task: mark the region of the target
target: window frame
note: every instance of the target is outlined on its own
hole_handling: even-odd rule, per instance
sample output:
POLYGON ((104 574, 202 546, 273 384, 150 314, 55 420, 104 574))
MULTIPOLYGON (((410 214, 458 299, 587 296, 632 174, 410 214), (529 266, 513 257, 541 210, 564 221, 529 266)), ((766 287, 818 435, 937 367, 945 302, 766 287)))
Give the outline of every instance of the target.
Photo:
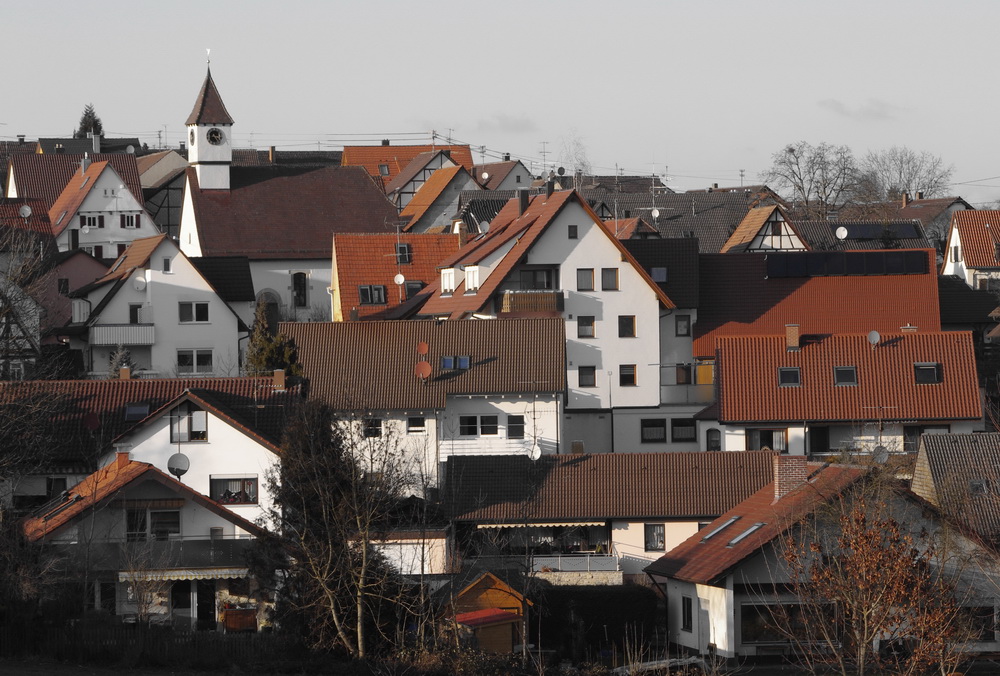
POLYGON ((371 306, 386 305, 387 303, 386 285, 358 285, 359 305, 371 306))
POLYGON ((633 387, 637 386, 637 370, 635 364, 621 364, 619 367, 619 387, 633 387))
POLYGON ((177 373, 185 375, 189 374, 196 376, 199 374, 210 374, 214 372, 214 357, 212 349, 196 348, 177 349, 177 373), (181 366, 181 355, 190 353, 191 359, 190 369, 186 369, 181 366), (210 369, 204 370, 199 368, 200 358, 208 354, 210 369))
POLYGON ((210 485, 209 496, 215 501, 225 505, 254 505, 259 504, 260 487, 258 475, 254 474, 232 475, 223 474, 219 475, 210 475, 210 485), (232 486, 223 485, 223 482, 240 482, 241 486, 235 493, 231 492, 232 486), (225 492, 230 492, 232 497, 225 497, 225 492), (245 495, 242 499, 237 496, 241 494, 245 495))
POLYGON ((567 239, 578 239, 579 232, 578 229, 578 225, 574 224, 569 224, 567 227, 567 239))
POLYGON ((640 443, 666 443, 667 439, 667 420, 664 418, 640 419, 640 443), (661 434, 657 437, 653 437, 646 433, 649 431, 659 431, 661 434))
POLYGON ((209 305, 209 301, 178 301, 178 315, 180 324, 205 324, 210 323, 209 305), (203 314, 203 317, 198 316, 203 314))
POLYGON ((407 416, 407 434, 418 435, 427 435, 426 416, 407 416))
POLYGON ((308 307, 308 294, 309 280, 308 273, 302 271, 298 271, 291 274, 291 294, 293 307, 298 308, 308 307))
POLYGON ((577 278, 576 283, 577 291, 594 291, 594 268, 577 268, 576 272, 577 278))
POLYGON ((675 318, 675 337, 687 337, 691 336, 691 316, 688 314, 678 314, 675 318))
POLYGON ((206 443, 210 441, 208 418, 208 412, 190 402, 182 402, 169 413, 170 443, 206 443))
POLYGON ((362 419, 362 436, 367 439, 372 438, 381 438, 383 435, 383 419, 376 417, 367 417, 362 419))
POLYGON ((397 264, 401 265, 410 264, 413 262, 413 251, 411 243, 401 242, 395 243, 395 255, 397 264))
POLYGON ((693 597, 686 595, 682 595, 681 612, 681 631, 688 632, 688 633, 693 632, 693 597))
POLYGON ((633 338, 637 337, 636 324, 636 315, 618 315, 618 334, 620 338, 633 338))
POLYGON ((649 552, 666 552, 665 523, 660 523, 644 523, 644 551, 649 552))
POLYGON ((591 339, 596 338, 596 317, 587 315, 577 315, 577 337, 583 339, 591 339), (589 335, 587 332, 589 327, 589 335))
POLYGON ((597 388, 596 377, 596 366, 578 366, 578 387, 582 389, 585 388, 597 388))
POLYGON ((761 450, 766 447, 773 451, 777 451, 783 454, 788 454, 788 428, 764 427, 749 427, 744 430, 746 450, 761 450), (783 446, 780 448, 775 448, 774 439, 774 434, 779 432, 782 434, 782 440, 783 446), (772 440, 771 444, 763 444, 761 440, 761 433, 770 433, 772 440), (755 434, 757 441, 756 445, 751 444, 751 439, 755 434))
POLYGON ((856 365, 846 365, 844 366, 834 366, 834 385, 838 387, 845 387, 858 386, 859 382, 856 365), (850 380, 842 378, 848 375, 852 376, 850 380))
POLYGON ((491 414, 487 415, 479 415, 479 436, 499 436, 499 416, 495 414, 491 414))
POLYGON ((800 367, 778 367, 778 387, 801 387, 802 383, 801 378, 801 371, 800 367), (794 382, 791 380, 787 380, 785 376, 790 376, 794 374, 794 382))
POLYGON ((697 428, 697 421, 693 418, 671 418, 671 443, 697 443, 698 439, 697 428), (690 429, 690 436, 684 436, 680 433, 686 433, 690 429))
POLYGON ((478 431, 479 427, 478 416, 474 415, 464 415, 459 417, 459 436, 472 437, 478 436, 478 431))
POLYGON ((129 317, 129 325, 136 325, 141 324, 143 303, 128 303, 129 317))
POLYGON ((525 416, 518 414, 508 414, 506 420, 506 437, 509 439, 525 439, 525 416))
POLYGON ((601 268, 601 291, 616 291, 620 290, 619 268, 615 267, 616 268, 601 268))
POLYGON ((943 371, 942 364, 938 362, 915 362, 913 366, 914 370, 914 381, 916 385, 933 384, 941 384, 943 381, 943 371), (931 379, 926 379, 926 374, 930 374, 931 379))

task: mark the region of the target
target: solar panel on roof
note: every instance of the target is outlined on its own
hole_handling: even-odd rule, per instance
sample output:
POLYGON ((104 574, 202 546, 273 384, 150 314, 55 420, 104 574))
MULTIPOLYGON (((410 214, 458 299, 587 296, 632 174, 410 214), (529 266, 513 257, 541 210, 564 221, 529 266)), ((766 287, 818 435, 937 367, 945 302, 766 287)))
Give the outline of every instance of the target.
POLYGON ((839 227, 844 227, 847 231, 847 240, 868 240, 886 237, 901 239, 915 239, 921 237, 913 223, 841 223, 839 227))
POLYGON ((780 278, 901 274, 927 274, 929 262, 926 253, 922 251, 877 250, 857 252, 812 252, 770 253, 766 255, 766 278, 780 278))

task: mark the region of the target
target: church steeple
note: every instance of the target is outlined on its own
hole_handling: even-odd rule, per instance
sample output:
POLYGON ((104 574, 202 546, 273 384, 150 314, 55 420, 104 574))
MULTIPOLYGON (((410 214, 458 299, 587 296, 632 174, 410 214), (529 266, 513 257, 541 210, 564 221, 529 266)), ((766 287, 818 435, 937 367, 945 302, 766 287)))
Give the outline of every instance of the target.
POLYGON ((185 124, 188 128, 189 154, 189 164, 196 169, 199 186, 202 190, 228 190, 230 186, 230 168, 232 161, 232 144, 231 131, 234 121, 227 111, 209 69, 192 111, 185 124))

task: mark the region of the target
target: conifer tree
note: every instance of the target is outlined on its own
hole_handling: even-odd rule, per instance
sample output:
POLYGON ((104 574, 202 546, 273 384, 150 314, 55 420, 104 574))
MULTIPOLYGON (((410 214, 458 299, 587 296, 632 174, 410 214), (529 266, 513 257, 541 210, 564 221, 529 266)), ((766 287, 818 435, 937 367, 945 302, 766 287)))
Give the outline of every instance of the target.
POLYGON ((96 113, 93 104, 87 104, 81 116, 78 128, 74 132, 73 138, 80 139, 86 139, 88 133, 92 132, 96 135, 103 135, 103 127, 101 119, 96 113))

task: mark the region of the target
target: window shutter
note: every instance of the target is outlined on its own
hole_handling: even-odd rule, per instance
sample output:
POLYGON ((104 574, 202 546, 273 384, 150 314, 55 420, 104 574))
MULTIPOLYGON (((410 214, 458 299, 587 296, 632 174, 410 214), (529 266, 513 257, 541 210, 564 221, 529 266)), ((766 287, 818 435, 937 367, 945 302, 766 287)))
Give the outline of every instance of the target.
POLYGON ((99 214, 98 219, 98 228, 104 228, 105 226, 104 220, 104 216, 99 214))
POLYGON ((79 218, 80 223, 80 227, 82 228, 86 226, 86 218, 84 215, 80 215, 79 218))
POLYGON ((120 226, 122 229, 126 228, 126 218, 125 214, 120 214, 120 226))

